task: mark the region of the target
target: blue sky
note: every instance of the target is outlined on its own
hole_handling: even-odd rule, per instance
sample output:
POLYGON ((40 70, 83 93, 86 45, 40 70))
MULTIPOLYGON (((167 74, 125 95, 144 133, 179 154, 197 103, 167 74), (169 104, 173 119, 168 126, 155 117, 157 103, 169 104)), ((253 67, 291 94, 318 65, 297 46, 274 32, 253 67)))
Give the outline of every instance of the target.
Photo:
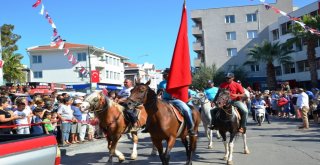
MULTIPOLYGON (((58 33, 68 42, 93 45, 99 47, 103 47, 107 50, 129 58, 131 62, 138 63, 149 62, 155 64, 158 69, 166 68, 170 66, 171 60, 180 22, 183 0, 100 0, 43 0, 43 3, 57 27, 58 33)), ((23 64, 29 65, 29 58, 25 48, 38 45, 49 45, 52 34, 52 28, 45 18, 39 14, 41 7, 33 8, 30 6, 37 0, 1 0, 0 13, 0 25, 5 24, 12 24, 16 27, 13 32, 22 36, 18 43, 19 49, 18 53, 24 54, 23 64)), ((192 43, 195 39, 191 33, 191 28, 193 23, 190 17, 191 10, 231 6, 250 5, 261 3, 257 0, 226 0, 222 1, 218 0, 186 0, 188 16, 189 46, 192 61, 197 55, 192 51, 192 43)), ((295 6, 302 7, 317 0, 293 0, 295 6)), ((275 0, 267 0, 265 1, 272 4, 275 0)))

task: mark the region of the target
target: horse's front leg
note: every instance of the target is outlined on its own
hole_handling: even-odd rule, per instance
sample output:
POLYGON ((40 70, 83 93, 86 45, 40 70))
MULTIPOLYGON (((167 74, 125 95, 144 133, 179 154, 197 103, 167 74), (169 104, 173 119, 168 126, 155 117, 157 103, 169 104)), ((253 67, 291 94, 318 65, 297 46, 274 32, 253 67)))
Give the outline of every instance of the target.
POLYGON ((244 154, 249 154, 250 152, 247 145, 246 133, 242 134, 244 146, 244 154))
POLYGON ((223 159, 226 160, 228 160, 229 151, 228 142, 226 140, 226 132, 219 131, 222 137, 225 149, 225 154, 223 159))
POLYGON ((212 149, 213 147, 213 130, 211 130, 207 128, 209 131, 208 130, 209 135, 208 136, 209 142, 208 149, 212 149))
POLYGON ((131 159, 134 160, 136 159, 138 155, 137 150, 138 138, 137 131, 132 131, 131 134, 132 135, 133 147, 131 155, 131 159))
POLYGON ((172 149, 174 146, 176 139, 176 138, 171 136, 167 142, 167 147, 164 155, 165 161, 166 164, 164 165, 169 165, 170 158, 170 154, 172 149))
POLYGON ((230 133, 230 139, 228 147, 229 147, 229 153, 227 161, 227 165, 232 165, 233 163, 232 158, 233 160, 233 155, 234 145, 234 141, 235 133, 230 133))
POLYGON ((113 157, 116 155, 118 158, 120 163, 124 161, 125 159, 124 154, 117 150, 116 149, 118 141, 121 138, 119 137, 115 138, 113 140, 109 139, 108 140, 109 155, 109 158, 108 163, 109 161, 112 165, 113 163, 113 157))

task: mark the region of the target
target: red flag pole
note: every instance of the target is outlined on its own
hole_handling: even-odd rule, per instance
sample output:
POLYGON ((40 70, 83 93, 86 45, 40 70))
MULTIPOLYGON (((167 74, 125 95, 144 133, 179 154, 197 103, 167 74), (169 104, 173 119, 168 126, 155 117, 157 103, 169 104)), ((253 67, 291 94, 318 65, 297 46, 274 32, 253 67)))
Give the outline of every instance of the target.
POLYGON ((187 20, 187 16, 186 5, 185 0, 184 1, 180 26, 176 42, 172 59, 171 64, 166 91, 170 94, 175 98, 177 98, 185 102, 189 101, 188 100, 188 92, 189 84, 190 86, 192 80, 191 73, 189 48, 188 41, 187 20))

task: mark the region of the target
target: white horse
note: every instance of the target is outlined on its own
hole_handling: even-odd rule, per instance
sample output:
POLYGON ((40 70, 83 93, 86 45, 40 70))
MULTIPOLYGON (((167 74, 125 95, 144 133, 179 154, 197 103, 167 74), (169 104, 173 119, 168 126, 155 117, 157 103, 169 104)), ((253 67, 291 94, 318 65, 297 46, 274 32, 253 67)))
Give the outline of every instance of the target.
MULTIPOLYGON (((215 130, 211 130, 208 128, 211 124, 211 110, 213 109, 211 106, 211 102, 209 101, 204 93, 198 93, 195 99, 194 97, 192 103, 201 107, 201 118, 205 131, 205 133, 209 141, 208 145, 208 149, 212 149, 213 147, 213 131, 215 130)), ((216 131, 216 135, 219 140, 221 137, 221 136, 218 131, 216 131)))

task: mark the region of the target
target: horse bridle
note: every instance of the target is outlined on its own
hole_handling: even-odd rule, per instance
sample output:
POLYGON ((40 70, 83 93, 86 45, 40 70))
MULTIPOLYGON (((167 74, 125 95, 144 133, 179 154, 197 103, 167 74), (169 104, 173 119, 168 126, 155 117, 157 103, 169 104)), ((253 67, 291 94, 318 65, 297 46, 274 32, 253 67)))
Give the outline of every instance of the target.
POLYGON ((140 100, 136 101, 133 100, 129 97, 127 98, 128 102, 129 100, 131 104, 132 103, 134 108, 138 107, 139 106, 144 104, 143 101, 146 97, 148 93, 149 89, 149 87, 148 87, 145 93, 142 98, 137 98, 140 100))
POLYGON ((101 94, 100 92, 100 98, 95 98, 92 100, 96 103, 92 105, 93 112, 96 114, 97 114, 101 113, 107 109, 108 103, 106 96, 104 96, 105 97, 104 100, 105 101, 103 106, 101 108, 97 108, 100 107, 96 105, 99 104, 100 104, 101 97, 103 97, 103 96, 102 92, 101 94))

